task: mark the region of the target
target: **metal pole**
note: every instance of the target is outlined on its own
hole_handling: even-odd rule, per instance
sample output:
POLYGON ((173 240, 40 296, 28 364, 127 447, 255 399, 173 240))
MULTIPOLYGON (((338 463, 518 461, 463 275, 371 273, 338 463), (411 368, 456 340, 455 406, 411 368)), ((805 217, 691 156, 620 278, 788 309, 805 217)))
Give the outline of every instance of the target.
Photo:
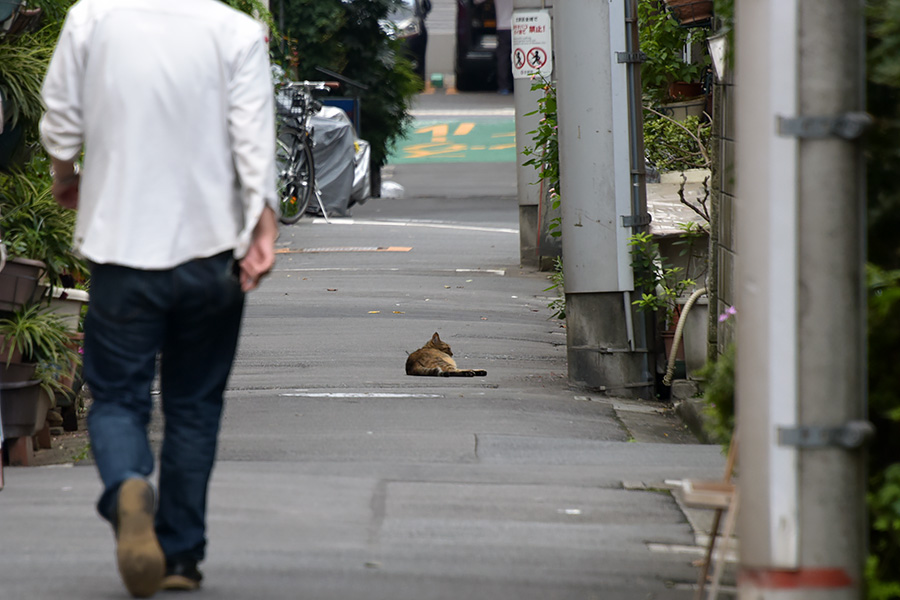
MULTIPOLYGON (((633 234, 649 231, 650 217, 647 207, 645 154, 644 148, 641 62, 637 0, 623 0, 625 11, 625 54, 627 77, 631 173, 631 217, 633 234)), ((631 346, 632 352, 640 348, 643 352, 642 360, 644 371, 649 375, 656 372, 655 358, 656 354, 648 350, 654 347, 655 333, 655 320, 649 318, 646 312, 636 310, 632 304, 632 292, 625 291, 625 299, 626 319, 635 321, 631 346)))
POLYGON ((739 516, 741 555, 739 598, 750 600, 801 599, 856 600, 862 597, 862 568, 865 555, 864 454, 860 447, 866 436, 864 389, 863 202, 864 174, 859 136, 864 121, 863 4, 861 0, 757 0, 736 2, 737 151, 738 327, 737 403, 741 435, 739 484, 743 507, 739 516))
MULTIPOLYGON (((517 79, 514 86, 514 97, 516 120, 517 192, 519 207, 520 251, 520 261, 522 265, 541 268, 548 266, 542 260, 542 256, 552 256, 553 252, 542 251, 542 231, 546 231, 546 223, 541 224, 541 214, 547 210, 542 204, 546 199, 547 194, 542 194, 544 186, 535 184, 538 178, 536 169, 522 164, 526 159, 523 150, 534 145, 528 132, 534 131, 538 126, 541 114, 532 114, 538 106, 538 100, 541 96, 541 91, 532 91, 529 79, 517 79)), ((552 2, 548 3, 543 0, 514 0, 514 11, 552 8, 552 2)))
MULTIPOLYGON (((648 367, 648 349, 644 343, 634 344, 630 305, 626 307, 625 293, 634 289, 628 240, 637 219, 643 219, 644 214, 634 215, 633 188, 637 181, 640 195, 640 173, 635 178, 630 136, 640 125, 640 112, 634 115, 628 103, 640 102, 629 91, 628 67, 632 67, 626 32, 626 0, 603 2, 592 0, 567 0, 554 6, 554 38, 558 94, 561 189, 562 240, 566 298, 568 369, 570 383, 616 395, 649 398, 653 395, 654 378, 648 367)), ((637 168, 644 164, 641 156, 637 168)))

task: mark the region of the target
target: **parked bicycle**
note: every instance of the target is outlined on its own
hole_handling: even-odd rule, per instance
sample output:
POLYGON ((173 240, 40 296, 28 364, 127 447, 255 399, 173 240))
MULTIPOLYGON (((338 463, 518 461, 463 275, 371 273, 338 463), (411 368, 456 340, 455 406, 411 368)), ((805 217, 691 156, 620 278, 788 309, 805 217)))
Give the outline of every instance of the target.
POLYGON ((311 117, 322 108, 322 104, 312 95, 313 90, 324 91, 337 86, 337 82, 315 81, 287 82, 281 86, 276 95, 276 101, 278 121, 278 135, 276 152, 277 182, 281 210, 280 219, 282 223, 291 224, 296 223, 306 211, 312 198, 315 197, 323 214, 325 210, 316 183, 315 172, 313 127, 310 122, 311 117))

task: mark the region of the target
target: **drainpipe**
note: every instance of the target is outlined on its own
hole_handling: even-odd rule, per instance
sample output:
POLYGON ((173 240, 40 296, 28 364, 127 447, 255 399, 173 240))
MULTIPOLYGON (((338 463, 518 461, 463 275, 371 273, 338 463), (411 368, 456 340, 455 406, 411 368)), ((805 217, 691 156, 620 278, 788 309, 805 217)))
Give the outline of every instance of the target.
MULTIPOLYGON (((626 65, 629 121, 629 139, 631 174, 630 188, 631 196, 631 213, 624 218, 626 224, 631 224, 631 234, 648 232, 651 217, 647 210, 645 157, 643 131, 643 114, 641 70, 640 65, 645 57, 640 51, 637 0, 624 0, 625 40, 625 53, 617 53, 617 61, 626 65)), ((637 311, 632 303, 632 291, 625 291, 624 296, 627 321, 632 331, 629 336, 632 352, 636 351, 640 348, 644 373, 655 374, 655 353, 648 350, 654 346, 655 336, 655 320, 650 318, 646 311, 637 311), (636 332, 632 323, 636 321, 636 332)))

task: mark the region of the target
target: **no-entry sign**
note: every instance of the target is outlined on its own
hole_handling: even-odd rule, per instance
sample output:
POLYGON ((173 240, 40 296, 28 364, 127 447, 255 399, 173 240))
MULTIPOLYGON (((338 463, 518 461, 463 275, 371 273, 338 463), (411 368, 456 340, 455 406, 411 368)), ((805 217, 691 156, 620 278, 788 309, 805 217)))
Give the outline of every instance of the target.
POLYGON ((528 78, 537 73, 548 79, 552 72, 552 53, 551 20, 549 11, 541 10, 539 11, 514 11, 512 19, 512 68, 514 77, 518 79, 528 78))

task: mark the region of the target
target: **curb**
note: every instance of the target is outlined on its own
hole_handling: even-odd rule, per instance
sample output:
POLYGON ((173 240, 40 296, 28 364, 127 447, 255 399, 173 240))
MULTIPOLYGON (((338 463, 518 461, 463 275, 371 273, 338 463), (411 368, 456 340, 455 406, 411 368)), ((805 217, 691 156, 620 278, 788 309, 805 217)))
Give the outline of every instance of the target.
POLYGON ((702 398, 686 398, 675 403, 675 412, 678 416, 696 437, 704 444, 712 444, 716 443, 707 432, 705 425, 706 420, 703 413, 704 402, 702 398))

